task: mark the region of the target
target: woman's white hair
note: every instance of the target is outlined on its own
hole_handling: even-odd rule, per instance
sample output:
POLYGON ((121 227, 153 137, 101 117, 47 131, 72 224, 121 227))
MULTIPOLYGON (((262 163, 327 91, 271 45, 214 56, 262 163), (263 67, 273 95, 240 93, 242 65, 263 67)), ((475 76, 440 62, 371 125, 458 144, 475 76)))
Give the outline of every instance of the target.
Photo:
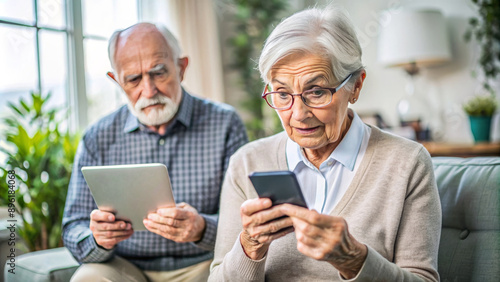
MULTIPOLYGON (((124 29, 115 31, 110 38, 108 44, 108 56, 112 67, 115 71, 115 59, 116 45, 119 38, 122 32, 126 30, 134 27, 138 25, 147 24, 154 25, 158 31, 159 31, 166 41, 167 45, 170 47, 174 61, 178 59, 182 51, 178 42, 174 35, 164 26, 161 24, 143 23, 139 23, 124 29)), ((178 67, 177 64, 174 65, 178 67)))
POLYGON ((265 83, 269 83, 269 73, 272 67, 279 61, 289 55, 297 53, 316 54, 330 61, 334 77, 341 81, 351 73, 355 79, 350 79, 350 83, 345 86, 350 89, 363 68, 361 60, 362 51, 353 26, 351 22, 345 13, 337 8, 330 6, 324 9, 312 8, 298 12, 283 20, 272 32, 266 41, 259 59, 259 69, 261 76, 265 83))

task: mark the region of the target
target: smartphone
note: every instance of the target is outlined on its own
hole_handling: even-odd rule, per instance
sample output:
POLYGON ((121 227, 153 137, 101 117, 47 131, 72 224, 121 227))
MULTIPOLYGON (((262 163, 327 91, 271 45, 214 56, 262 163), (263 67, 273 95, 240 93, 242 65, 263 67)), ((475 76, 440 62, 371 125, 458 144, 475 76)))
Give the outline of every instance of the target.
POLYGON ((307 206, 294 172, 288 171, 271 171, 269 172, 255 172, 249 175, 249 177, 257 192, 260 198, 270 198, 273 204, 273 206, 285 203, 295 204, 296 205, 307 208, 307 206))

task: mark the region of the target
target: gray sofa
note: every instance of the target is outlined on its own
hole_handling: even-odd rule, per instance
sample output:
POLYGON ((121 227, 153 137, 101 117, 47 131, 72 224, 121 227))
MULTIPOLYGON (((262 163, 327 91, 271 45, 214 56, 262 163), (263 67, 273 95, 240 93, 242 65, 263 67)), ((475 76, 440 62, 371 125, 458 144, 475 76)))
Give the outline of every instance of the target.
MULTIPOLYGON (((435 157, 433 161, 443 212, 443 225, 439 253, 438 269, 442 281, 448 281, 452 282, 467 281, 496 282, 500 281, 500 157, 466 158, 449 158, 435 157)), ((68 281, 78 264, 64 247, 52 250, 42 251, 26 254, 18 257, 15 276, 5 271, 5 281, 68 281)))
POLYGON ((494 158, 470 158, 466 159, 452 158, 433 158, 433 162, 443 211, 443 222, 438 261, 438 269, 442 281, 500 281, 500 157, 494 158))

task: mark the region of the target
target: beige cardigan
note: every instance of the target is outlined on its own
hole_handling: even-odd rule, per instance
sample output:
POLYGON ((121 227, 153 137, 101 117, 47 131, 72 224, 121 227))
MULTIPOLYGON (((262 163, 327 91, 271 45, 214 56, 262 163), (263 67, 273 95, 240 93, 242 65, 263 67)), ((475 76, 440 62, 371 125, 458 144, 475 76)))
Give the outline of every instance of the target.
MULTIPOLYGON (((384 132, 373 126, 368 146, 362 162, 347 191, 330 215, 342 216, 347 221, 349 230, 356 239, 368 246, 368 256, 359 274, 353 281, 438 281, 437 264, 437 257, 441 226, 441 211, 439 197, 429 154, 420 144, 384 132)), ((287 134, 282 133, 247 144, 232 156, 222 189, 219 220, 214 259, 211 268, 210 281, 342 281, 338 271, 327 262, 317 261, 298 252, 294 232, 272 242, 266 257, 259 261, 253 261, 244 254, 239 239, 239 234, 242 230, 240 207, 245 200, 258 197, 247 176, 254 171, 288 170, 285 152, 287 134)))

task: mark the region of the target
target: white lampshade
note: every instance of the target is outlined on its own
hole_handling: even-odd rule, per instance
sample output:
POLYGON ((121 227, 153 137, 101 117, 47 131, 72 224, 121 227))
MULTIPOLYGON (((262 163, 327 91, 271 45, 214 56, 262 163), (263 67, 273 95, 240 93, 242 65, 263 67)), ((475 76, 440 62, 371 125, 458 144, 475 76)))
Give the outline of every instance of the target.
POLYGON ((415 62, 417 66, 430 66, 440 64, 450 60, 451 56, 450 48, 445 20, 443 16, 439 11, 433 10, 403 10, 396 13, 387 12, 390 17, 386 25, 382 25, 378 43, 378 60, 385 66, 405 66, 415 62))

